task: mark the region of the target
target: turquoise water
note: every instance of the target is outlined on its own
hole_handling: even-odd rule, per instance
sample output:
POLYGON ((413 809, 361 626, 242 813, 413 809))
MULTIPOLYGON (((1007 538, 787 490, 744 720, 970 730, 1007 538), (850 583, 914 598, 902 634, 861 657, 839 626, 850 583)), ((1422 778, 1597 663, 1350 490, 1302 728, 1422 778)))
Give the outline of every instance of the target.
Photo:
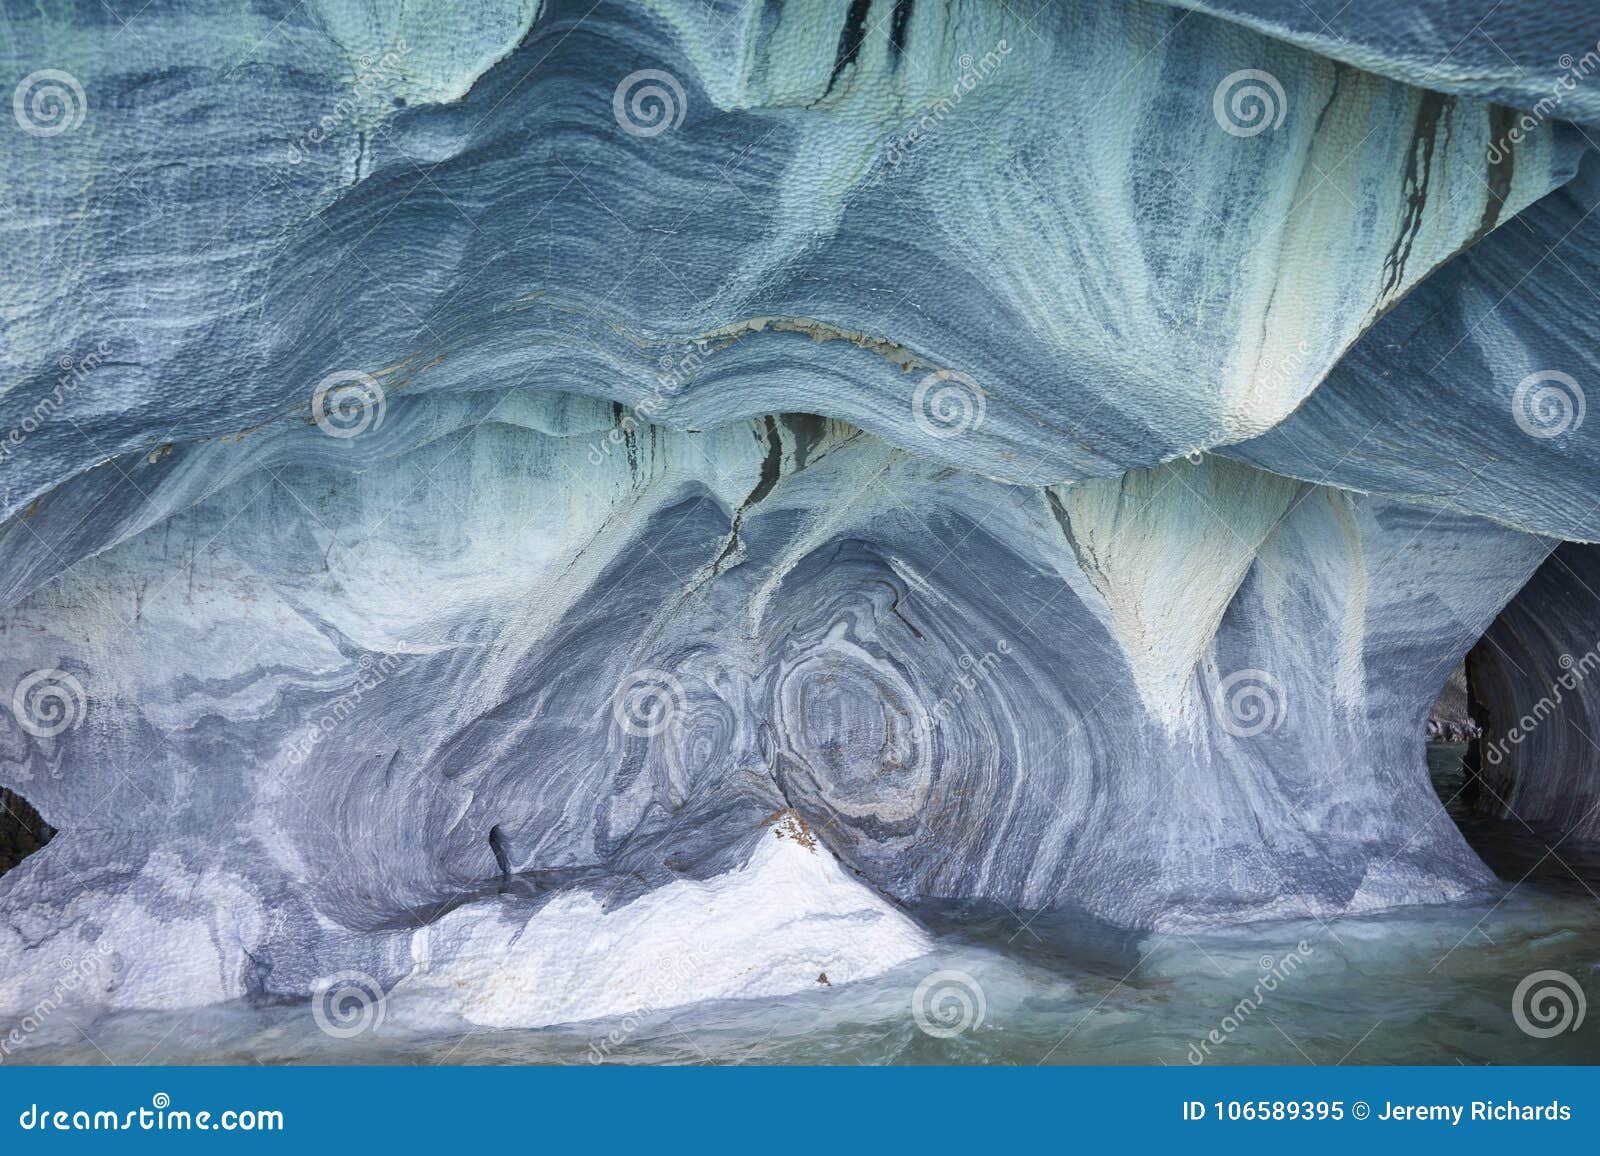
MULTIPOLYGON (((408 1032, 406 1009, 392 1000, 381 1028, 351 1040, 332 1039, 318 1030, 306 1005, 225 1006, 180 1014, 122 1014, 54 1029, 54 1039, 27 1054, 30 1061, 94 1063, 310 1062, 493 1063, 770 1063, 1185 1064, 1600 1063, 1600 1020, 1541 1037, 1520 1028, 1512 999, 1525 976, 1559 970, 1588 995, 1600 994, 1600 846, 1560 843, 1515 823, 1468 817, 1459 803, 1461 747, 1433 746, 1428 754, 1436 785, 1475 848, 1507 883, 1475 901, 1377 916, 1256 924, 1197 934, 1123 933, 1045 915, 951 907, 918 912, 939 935, 939 951, 876 979, 778 1000, 722 1002, 570 1027, 532 1031, 408 1032), (912 1002, 924 986, 924 1020, 939 1036, 920 1027, 912 1002)), ((1550 1019, 1522 1018, 1536 1030, 1560 1027, 1561 1006, 1545 1002, 1550 1019)))

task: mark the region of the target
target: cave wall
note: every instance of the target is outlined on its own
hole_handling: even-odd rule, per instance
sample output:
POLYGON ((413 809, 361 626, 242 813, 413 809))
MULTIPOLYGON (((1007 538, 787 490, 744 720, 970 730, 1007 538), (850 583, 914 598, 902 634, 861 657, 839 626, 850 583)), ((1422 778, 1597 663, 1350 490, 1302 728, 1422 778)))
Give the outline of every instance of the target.
MULTIPOLYGON (((41 972, 93 935, 115 943, 127 968, 112 998, 126 1006, 172 1006, 255 993, 303 993, 318 976, 355 968, 392 982, 549 920, 579 943, 618 905, 741 877, 787 812, 809 832, 805 855, 839 861, 857 882, 898 901, 957 897, 1079 912, 1129 927, 1190 927, 1241 918, 1356 911, 1460 897, 1491 879, 1443 816, 1423 769, 1421 729, 1438 683, 1548 552, 1550 542, 1483 521, 1291 482, 1213 457, 1077 487, 1017 488, 908 455, 853 427, 812 418, 766 419, 697 434, 615 426, 609 409, 578 413, 536 393, 507 403, 520 420, 482 422, 427 397, 397 400, 356 463, 309 465, 326 434, 303 425, 235 485, 60 576, 6 613, 3 681, 46 667, 81 690, 60 733, 0 729, 0 780, 25 790, 63 835, 0 884, 8 948, 47 925, 53 934, 31 954, 41 972), (577 896, 605 896, 583 922, 567 910, 577 896)), ((849 976, 910 950, 890 911, 850 898, 881 931, 882 955, 828 964, 849 976)), ((488 1012, 498 1023, 565 1013, 540 1004, 488 1012)))

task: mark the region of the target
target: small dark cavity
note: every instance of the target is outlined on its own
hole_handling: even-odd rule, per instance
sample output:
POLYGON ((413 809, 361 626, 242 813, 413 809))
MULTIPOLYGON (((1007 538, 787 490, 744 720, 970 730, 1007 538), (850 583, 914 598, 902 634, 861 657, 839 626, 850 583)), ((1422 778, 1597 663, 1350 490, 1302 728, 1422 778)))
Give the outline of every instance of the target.
POLYGON ((17 866, 26 858, 44 847, 57 834, 56 830, 44 822, 38 811, 22 796, 4 788, 0 788, 0 876, 17 866))
POLYGON ((500 827, 497 823, 491 827, 488 836, 488 842, 495 859, 500 875, 500 893, 504 894, 510 889, 511 873, 504 837, 500 827))

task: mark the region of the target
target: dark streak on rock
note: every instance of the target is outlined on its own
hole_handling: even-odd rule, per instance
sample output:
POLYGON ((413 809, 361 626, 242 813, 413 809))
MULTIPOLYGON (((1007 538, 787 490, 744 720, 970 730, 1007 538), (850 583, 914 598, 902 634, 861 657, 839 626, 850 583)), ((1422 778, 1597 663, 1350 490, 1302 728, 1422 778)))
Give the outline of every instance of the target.
POLYGON ((1384 280, 1380 290, 1380 299, 1396 291, 1403 283, 1405 266, 1422 222, 1427 199, 1437 135, 1442 119, 1455 106, 1454 98, 1441 93, 1423 92, 1409 149, 1403 187, 1405 206, 1399 235, 1384 261, 1384 280))
POLYGON ((890 610, 906 627, 918 641, 925 641, 924 635, 901 611, 901 591, 891 583, 880 579, 879 582, 891 591, 892 599, 890 610))
POLYGON ((1097 573, 1098 567, 1094 560, 1083 553, 1071 528, 1069 516, 1053 487, 1047 487, 1043 490, 1050 509, 1062 532, 1064 537, 1080 567, 1087 574, 1097 573))
MULTIPOLYGON (((1474 244, 1493 229, 1497 223, 1510 192, 1514 171, 1514 151, 1507 146, 1498 162, 1491 160, 1486 177, 1488 193, 1480 223, 1468 245, 1474 244)), ((1489 132, 1491 141, 1509 140, 1518 114, 1515 109, 1492 103, 1489 107, 1489 132)))
POLYGON ((636 479, 639 472, 638 449, 634 423, 629 422, 627 409, 621 403, 613 401, 612 405, 614 425, 622 431, 624 448, 630 471, 630 476, 636 479))
POLYGON ((914 0, 896 0, 890 27, 890 41, 892 66, 897 68, 905 51, 907 32, 914 0))
POLYGON ((759 16, 754 42, 760 46, 760 62, 752 64, 750 79, 754 81, 767 77, 772 72, 772 58, 773 42, 782 14, 782 0, 763 0, 759 16))
POLYGON ((1333 75, 1333 84, 1328 99, 1318 114, 1313 132, 1313 138, 1321 132, 1324 123, 1329 112, 1337 100, 1340 92, 1344 70, 1343 66, 1335 65, 1333 75))
POLYGON ((835 61, 824 96, 830 94, 845 66, 855 62, 866 35, 866 21, 872 5, 872 0, 852 0, 837 45, 835 61))
POLYGON ((797 473, 806 468, 812 448, 824 439, 826 432, 826 420, 814 415, 799 413, 781 415, 783 424, 791 433, 793 440, 793 472, 797 473))
POLYGON ((782 453, 782 440, 775 420, 771 415, 763 418, 767 452, 762 464, 760 477, 748 497, 733 514, 730 535, 725 547, 712 565, 712 575, 719 573, 722 564, 730 555, 738 544, 742 520, 746 512, 761 502, 776 485, 781 475, 782 453))
POLYGON ((764 419, 767 447, 767 452, 762 464, 760 478, 740 511, 747 510, 760 502, 768 495, 778 482, 780 474, 782 454, 782 441, 774 418, 769 416, 764 419))

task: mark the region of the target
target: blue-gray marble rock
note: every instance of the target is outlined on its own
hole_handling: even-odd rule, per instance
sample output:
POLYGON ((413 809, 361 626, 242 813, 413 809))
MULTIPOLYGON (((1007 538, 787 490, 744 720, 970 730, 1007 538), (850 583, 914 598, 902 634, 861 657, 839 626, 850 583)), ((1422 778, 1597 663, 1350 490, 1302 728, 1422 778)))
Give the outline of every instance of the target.
MULTIPOLYGON (((774 996, 879 974, 930 949, 917 904, 974 901, 1162 930, 1453 901, 1495 885, 1431 791, 1422 742, 1438 689, 1486 630, 1510 629, 1549 582, 1561 638, 1597 625, 1568 582, 1600 506, 1584 392, 1596 370, 1594 93, 1546 86, 1588 66, 1596 22, 1576 4, 1502 4, 1463 29, 1458 6, 1353 6, 1315 22, 1279 3, 1011 5, 997 0, 263 1, 247 10, 155 0, 134 15, 84 0, 50 9, 6 3, 0 45, 14 104, 0 141, 0 779, 59 833, 0 878, 0 1010, 32 1007, 70 971, 97 1007, 164 1010, 248 998, 388 996, 414 1020, 535 1027, 705 999, 774 996), (1472 33, 1536 67, 1506 71, 1472 33)), ((1593 793, 1560 751, 1514 778, 1530 810, 1558 818, 1593 793)), ((1519 703, 1535 686, 1507 665, 1490 699, 1519 703)))

